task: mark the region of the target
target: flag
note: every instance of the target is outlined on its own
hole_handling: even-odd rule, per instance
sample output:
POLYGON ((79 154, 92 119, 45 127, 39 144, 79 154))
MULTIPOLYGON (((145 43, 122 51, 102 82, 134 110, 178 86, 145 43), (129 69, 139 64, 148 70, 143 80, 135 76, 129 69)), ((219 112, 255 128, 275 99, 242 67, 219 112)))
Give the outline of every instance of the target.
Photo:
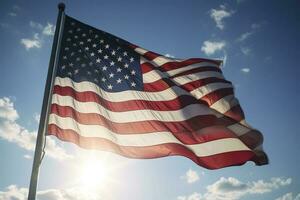
POLYGON ((232 84, 225 79, 220 68, 221 61, 201 58, 181 59, 170 58, 144 49, 115 36, 90 26, 68 16, 65 17, 61 44, 52 95, 48 126, 48 135, 53 135, 64 141, 72 142, 86 149, 96 149, 113 152, 126 157, 146 159, 177 155, 187 157, 199 165, 209 169, 214 169, 236 165, 241 165, 248 161, 253 161, 258 165, 267 164, 267 157, 262 148, 263 137, 260 132, 252 128, 245 122, 243 112, 238 101, 235 97, 232 84))

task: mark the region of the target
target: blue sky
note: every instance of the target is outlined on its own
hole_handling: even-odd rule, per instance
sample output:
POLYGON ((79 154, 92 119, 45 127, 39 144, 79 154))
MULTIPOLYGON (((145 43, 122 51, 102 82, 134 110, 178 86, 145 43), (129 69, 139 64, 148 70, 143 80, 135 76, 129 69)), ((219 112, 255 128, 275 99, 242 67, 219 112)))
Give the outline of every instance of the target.
MULTIPOLYGON (((299 143, 300 139, 299 116, 300 90, 298 80, 300 69, 297 60, 300 56, 300 22, 299 1, 260 1, 256 0, 218 1, 185 1, 181 0, 167 1, 66 1, 66 13, 84 22, 113 34, 152 51, 180 58, 197 57, 219 58, 224 60, 223 70, 226 78, 233 82, 237 96, 246 114, 247 121, 265 135, 264 147, 270 159, 270 165, 258 167, 251 162, 239 167, 232 167, 214 171, 203 169, 184 157, 172 157, 149 160, 134 160, 107 153, 86 151, 73 145, 59 141, 52 137, 47 138, 47 153, 41 168, 38 197, 42 199, 160 199, 191 200, 230 199, 300 200, 299 143), (95 157, 107 166, 108 176, 97 188, 81 187, 82 182, 77 180, 82 174, 82 164, 95 157)), ((0 4, 0 42, 1 46, 0 65, 0 200, 15 199, 25 199, 31 171, 33 150, 46 77, 57 13, 57 1, 10 1, 2 0, 0 4)))

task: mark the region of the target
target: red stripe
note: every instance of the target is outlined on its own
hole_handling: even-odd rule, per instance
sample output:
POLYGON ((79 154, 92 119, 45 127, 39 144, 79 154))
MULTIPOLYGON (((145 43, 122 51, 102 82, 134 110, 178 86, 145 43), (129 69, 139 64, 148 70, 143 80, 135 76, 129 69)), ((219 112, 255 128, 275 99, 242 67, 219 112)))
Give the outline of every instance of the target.
POLYGON ((166 101, 155 101, 137 100, 133 100, 121 102, 111 102, 106 100, 97 94, 91 91, 79 92, 75 91, 72 87, 62 87, 55 84, 53 93, 58 94, 62 96, 70 96, 78 101, 83 102, 93 102, 97 103, 101 105, 107 109, 112 111, 119 112, 137 110, 142 110, 146 109, 155 110, 165 111, 178 110, 188 105, 195 104, 201 104, 194 97, 187 95, 182 95, 172 100, 166 101))
POLYGON ((201 98, 201 100, 205 101, 209 106, 210 106, 216 102, 224 97, 229 95, 233 95, 233 88, 223 88, 218 90, 217 90, 206 95, 201 98))
POLYGON ((245 118, 243 110, 242 110, 240 105, 239 104, 235 106, 234 106, 228 111, 225 113, 223 114, 237 121, 240 121, 244 119, 245 118))
POLYGON ((200 67, 193 69, 182 72, 170 77, 171 78, 173 78, 186 75, 191 74, 193 74, 201 72, 213 71, 218 72, 222 74, 222 72, 219 68, 215 67, 200 67))
POLYGON ((127 146, 121 146, 114 143, 106 139, 100 138, 90 138, 81 136, 73 130, 68 130, 60 129, 57 125, 49 124, 48 129, 49 133, 47 134, 54 135, 64 141, 72 142, 83 148, 90 149, 96 149, 100 150, 113 152, 126 157, 133 158, 139 158, 146 159, 163 157, 168 156, 173 156, 177 155, 184 156, 192 160, 197 164, 206 168, 211 169, 216 169, 236 165, 241 165, 249 160, 254 159, 255 155, 252 151, 239 151, 229 152, 208 156, 202 157, 198 157, 189 149, 183 145, 172 143, 163 144, 150 146, 139 147, 127 146))
POLYGON ((152 60, 153 60, 158 57, 162 55, 149 51, 147 52, 144 54, 143 53, 143 57, 147 58, 146 59, 151 61, 152 60))
MULTIPOLYGON (((183 143, 188 144, 195 144, 212 141, 213 140, 227 138, 238 138, 233 132, 226 128, 228 126, 234 123, 232 120, 227 120, 222 118, 218 119, 213 116, 209 115, 205 116, 197 116, 184 121, 178 122, 163 122, 155 120, 142 121, 138 122, 123 123, 119 123, 113 122, 106 118, 101 115, 94 113, 82 113, 78 112, 72 108, 67 106, 60 106, 56 104, 52 104, 50 112, 62 117, 69 117, 81 124, 88 125, 99 125, 107 128, 117 134, 138 134, 156 132, 168 132, 172 133, 175 137, 183 143)), ((262 135, 258 132, 253 130, 239 138, 250 148, 253 148, 257 146, 261 143, 262 139, 262 135)))

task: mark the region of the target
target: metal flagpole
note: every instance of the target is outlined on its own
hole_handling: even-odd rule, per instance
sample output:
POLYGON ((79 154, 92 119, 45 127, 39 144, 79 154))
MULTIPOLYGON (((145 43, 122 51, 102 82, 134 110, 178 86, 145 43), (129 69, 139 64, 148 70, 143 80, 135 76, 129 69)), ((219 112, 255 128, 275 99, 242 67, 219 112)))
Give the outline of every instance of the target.
POLYGON ((52 48, 51 55, 49 63, 47 78, 45 88, 40 120, 35 150, 32 170, 29 189, 28 200, 36 200, 36 193, 39 171, 40 166, 44 153, 45 141, 45 137, 47 129, 49 114, 49 108, 51 103, 51 99, 55 75, 57 67, 59 53, 61 42, 65 16, 64 9, 65 11, 65 4, 61 3, 58 6, 59 11, 56 24, 56 28, 52 48))

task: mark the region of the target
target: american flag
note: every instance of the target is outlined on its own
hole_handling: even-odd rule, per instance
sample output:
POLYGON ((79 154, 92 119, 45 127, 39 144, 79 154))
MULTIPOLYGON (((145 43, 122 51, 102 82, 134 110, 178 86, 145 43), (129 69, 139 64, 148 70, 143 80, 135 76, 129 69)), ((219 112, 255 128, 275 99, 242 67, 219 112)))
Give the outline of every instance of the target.
POLYGON ((48 126, 48 135, 54 135, 62 140, 71 142, 88 149, 96 149, 113 152, 131 158, 155 158, 174 155, 184 156, 192 160, 199 165, 211 169, 215 169, 235 165, 240 165, 251 160, 258 165, 267 164, 267 157, 262 148, 263 137, 261 133, 253 129, 245 122, 243 112, 238 101, 234 96, 232 83, 224 79, 220 68, 221 62, 216 60, 198 58, 184 59, 173 59, 144 49, 117 37, 66 16, 64 25, 58 64, 55 76, 55 81, 51 101, 51 107, 48 126))

